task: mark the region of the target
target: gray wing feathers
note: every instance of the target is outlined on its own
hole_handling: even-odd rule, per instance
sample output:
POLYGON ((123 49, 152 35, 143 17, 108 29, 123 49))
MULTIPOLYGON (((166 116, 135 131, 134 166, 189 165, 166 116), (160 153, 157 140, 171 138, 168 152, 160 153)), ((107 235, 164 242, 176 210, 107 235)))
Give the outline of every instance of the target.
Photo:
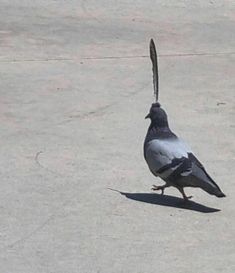
POLYGON ((192 152, 182 140, 178 138, 173 139, 156 139, 152 140, 145 144, 145 158, 151 171, 154 175, 159 176, 164 180, 170 182, 177 187, 188 187, 188 186, 201 188, 210 194, 215 195, 218 197, 225 197, 225 194, 221 191, 219 187, 208 174, 203 166, 193 154, 192 152))
POLYGON ((148 164, 151 171, 156 172, 161 168, 171 163, 173 159, 177 158, 181 158, 183 157, 188 158, 188 152, 190 152, 189 148, 186 145, 183 141, 177 138, 178 139, 163 140, 155 139, 147 143, 145 152, 146 160, 148 164))
POLYGON ((220 188, 218 186, 207 173, 205 169, 201 166, 200 166, 195 162, 193 162, 192 167, 192 171, 191 175, 196 178, 197 178, 196 186, 198 186, 202 188, 208 192, 219 191, 220 191, 220 188))

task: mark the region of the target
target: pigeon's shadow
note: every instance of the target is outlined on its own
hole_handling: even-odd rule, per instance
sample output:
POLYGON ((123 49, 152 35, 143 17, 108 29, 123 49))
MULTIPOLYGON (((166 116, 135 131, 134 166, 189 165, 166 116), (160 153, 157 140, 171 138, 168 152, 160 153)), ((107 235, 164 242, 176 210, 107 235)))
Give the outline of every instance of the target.
POLYGON ((133 200, 147 203, 161 206, 165 206, 179 208, 184 209, 191 210, 203 213, 209 213, 216 212, 220 211, 220 209, 209 207, 195 202, 190 200, 186 201, 185 201, 181 198, 167 195, 163 195, 155 193, 132 193, 122 192, 115 190, 113 190, 118 192, 122 195, 129 199, 133 200))

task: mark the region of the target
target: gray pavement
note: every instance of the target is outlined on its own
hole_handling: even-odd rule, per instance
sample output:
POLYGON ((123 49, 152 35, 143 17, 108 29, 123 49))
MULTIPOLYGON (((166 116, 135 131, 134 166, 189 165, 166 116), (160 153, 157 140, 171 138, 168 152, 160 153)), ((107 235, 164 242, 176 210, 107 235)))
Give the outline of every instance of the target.
POLYGON ((234 109, 235 69, 235 5, 234 1, 112 1, 57 1, 47 0, 34 1, 0 0, 0 126, 0 166, 1 180, 0 203, 0 273, 151 273, 156 272, 199 273, 235 273, 235 172, 234 109), (150 189, 152 184, 162 183, 151 175, 143 158, 142 146, 148 124, 144 119, 153 97, 151 65, 148 55, 148 44, 151 37, 155 38, 159 56, 160 78, 160 100, 167 111, 172 129, 186 139, 215 180, 226 194, 228 198, 221 199, 211 196, 198 189, 187 189, 186 193, 194 195, 193 203, 187 206, 182 205, 179 192, 174 189, 166 189, 167 197, 153 196, 150 189))

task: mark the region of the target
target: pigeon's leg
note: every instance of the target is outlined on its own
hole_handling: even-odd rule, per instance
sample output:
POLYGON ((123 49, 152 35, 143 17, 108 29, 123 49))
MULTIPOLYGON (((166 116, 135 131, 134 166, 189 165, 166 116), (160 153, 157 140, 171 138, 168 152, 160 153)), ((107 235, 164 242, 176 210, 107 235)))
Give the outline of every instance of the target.
POLYGON ((194 196, 186 196, 186 195, 183 188, 178 188, 178 189, 181 193, 185 201, 187 201, 193 197, 194 196))
POLYGON ((160 190, 163 192, 161 193, 163 196, 165 188, 170 186, 166 184, 165 185, 159 186, 153 185, 151 189, 154 191, 160 190))

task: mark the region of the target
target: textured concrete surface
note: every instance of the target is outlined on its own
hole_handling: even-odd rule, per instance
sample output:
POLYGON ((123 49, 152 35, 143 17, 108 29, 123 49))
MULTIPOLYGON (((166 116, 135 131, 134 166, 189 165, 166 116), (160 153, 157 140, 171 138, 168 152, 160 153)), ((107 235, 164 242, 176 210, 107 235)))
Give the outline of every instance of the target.
POLYGON ((235 172, 234 109, 235 69, 235 6, 234 1, 135 1, 93 1, 58 1, 46 0, 34 1, 0 0, 0 125, 0 166, 1 180, 0 203, 0 273, 151 273, 156 272, 199 273, 235 273, 235 172), (150 190, 152 183, 162 183, 151 175, 142 157, 142 145, 148 125, 144 118, 152 101, 152 83, 151 66, 148 54, 148 44, 151 37, 155 38, 159 55, 160 79, 160 100, 168 113, 171 127, 190 144, 194 151, 228 197, 220 200, 197 189, 187 189, 186 193, 194 195, 193 203, 187 206, 182 205, 179 193, 174 189, 166 189, 166 196, 153 195, 150 190))

